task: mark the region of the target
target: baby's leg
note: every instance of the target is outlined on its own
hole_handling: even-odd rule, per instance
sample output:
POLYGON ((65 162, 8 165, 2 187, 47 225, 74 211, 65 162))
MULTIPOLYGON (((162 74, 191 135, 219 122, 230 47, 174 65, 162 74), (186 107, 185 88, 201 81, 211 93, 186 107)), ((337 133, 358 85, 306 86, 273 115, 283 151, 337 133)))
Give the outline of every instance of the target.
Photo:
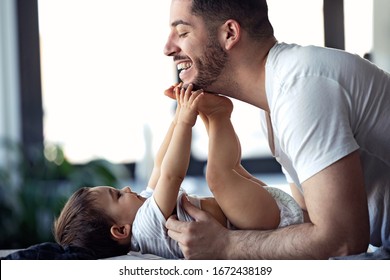
POLYGON ((272 229, 277 227, 279 223, 279 210, 274 200, 269 193, 256 182, 245 176, 243 176, 237 172, 237 166, 240 165, 240 144, 230 120, 230 117, 233 107, 230 100, 226 101, 225 98, 216 96, 212 99, 207 96, 202 102, 208 102, 209 106, 214 104, 214 109, 206 108, 205 111, 201 103, 199 107, 199 111, 204 112, 202 118, 207 117, 209 140, 209 149, 206 178, 210 188, 216 200, 229 220, 237 227, 241 229, 272 229), (215 98, 224 98, 217 102, 215 98))
MULTIPOLYGON (((266 184, 248 172, 241 164, 241 146, 237 135, 238 148, 237 159, 237 163, 235 166, 234 170, 239 174, 242 176, 247 178, 258 183, 262 186, 266 186, 266 184)), ((209 123, 207 115, 201 112, 199 112, 199 114, 204 123, 204 124, 206 128, 207 134, 209 134, 209 123)))

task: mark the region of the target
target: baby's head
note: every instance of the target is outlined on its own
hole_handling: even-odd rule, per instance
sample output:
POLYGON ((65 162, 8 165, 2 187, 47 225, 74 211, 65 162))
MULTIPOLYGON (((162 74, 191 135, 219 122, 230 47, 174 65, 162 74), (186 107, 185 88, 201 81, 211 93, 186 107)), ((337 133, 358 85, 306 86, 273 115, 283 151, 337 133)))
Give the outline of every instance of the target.
POLYGON ((110 187, 101 186, 90 188, 84 187, 75 192, 69 199, 54 224, 54 235, 57 242, 62 245, 72 245, 90 249, 95 252, 96 256, 100 258, 108 257, 126 254, 130 250, 131 236, 131 229, 136 213, 143 203, 145 199, 132 192, 130 188, 126 187, 120 190, 110 187))

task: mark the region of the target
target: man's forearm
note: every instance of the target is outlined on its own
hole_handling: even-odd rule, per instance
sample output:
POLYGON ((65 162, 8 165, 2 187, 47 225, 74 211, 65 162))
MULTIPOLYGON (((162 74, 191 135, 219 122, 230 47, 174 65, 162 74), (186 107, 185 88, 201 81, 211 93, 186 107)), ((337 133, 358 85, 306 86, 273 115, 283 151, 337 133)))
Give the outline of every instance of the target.
POLYGON ((326 244, 316 241, 314 225, 309 223, 305 223, 269 231, 229 231, 226 249, 223 258, 232 259, 326 259, 330 257, 329 248, 326 248, 326 244))

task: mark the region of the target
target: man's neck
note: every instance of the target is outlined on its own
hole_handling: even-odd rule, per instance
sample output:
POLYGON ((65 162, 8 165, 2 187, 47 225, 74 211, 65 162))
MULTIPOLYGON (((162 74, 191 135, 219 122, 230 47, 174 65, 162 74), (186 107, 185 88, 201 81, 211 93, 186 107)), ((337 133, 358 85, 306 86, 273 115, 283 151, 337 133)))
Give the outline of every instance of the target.
POLYGON ((245 55, 237 59, 242 59, 235 63, 239 66, 231 69, 235 69, 235 76, 233 77, 236 81, 237 85, 235 92, 230 92, 230 96, 253 105, 259 108, 269 112, 268 102, 266 96, 265 82, 266 72, 266 65, 269 51, 276 44, 276 39, 274 38, 264 43, 255 46, 251 49, 248 49, 245 55))

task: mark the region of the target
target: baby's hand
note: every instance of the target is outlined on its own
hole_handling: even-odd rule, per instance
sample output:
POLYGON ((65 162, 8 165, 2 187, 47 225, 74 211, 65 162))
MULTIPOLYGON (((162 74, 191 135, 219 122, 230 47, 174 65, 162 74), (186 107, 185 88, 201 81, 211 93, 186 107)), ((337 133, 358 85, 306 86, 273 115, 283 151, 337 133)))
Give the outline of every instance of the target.
POLYGON ((164 95, 165 95, 170 98, 172 99, 176 99, 175 89, 179 88, 180 89, 182 85, 182 82, 178 83, 176 83, 174 84, 164 91, 164 95))
POLYGON ((189 85, 187 89, 182 88, 179 93, 177 90, 176 98, 178 102, 178 106, 180 107, 180 110, 178 118, 178 123, 182 122, 193 126, 195 125, 196 120, 198 113, 198 104, 203 96, 203 91, 199 90, 192 93, 193 86, 189 85))

